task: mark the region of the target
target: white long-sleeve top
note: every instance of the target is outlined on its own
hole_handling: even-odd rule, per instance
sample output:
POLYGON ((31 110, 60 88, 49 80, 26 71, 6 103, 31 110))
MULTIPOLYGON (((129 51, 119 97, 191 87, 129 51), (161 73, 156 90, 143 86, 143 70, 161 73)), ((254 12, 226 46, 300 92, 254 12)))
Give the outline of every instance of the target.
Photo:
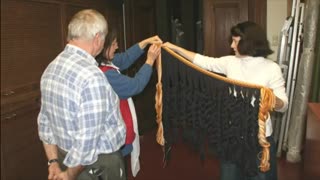
MULTIPOLYGON (((194 58, 193 63, 209 71, 225 74, 229 78, 245 82, 259 85, 267 87, 273 90, 274 95, 283 101, 284 106, 276 111, 283 112, 287 109, 288 105, 288 100, 287 96, 285 92, 285 82, 279 65, 274 62, 263 57, 254 57, 248 56, 239 58, 235 56, 225 56, 218 58, 209 57, 198 54, 196 54, 194 58)), ((266 120, 266 138, 272 134, 272 123, 270 117, 266 120)))

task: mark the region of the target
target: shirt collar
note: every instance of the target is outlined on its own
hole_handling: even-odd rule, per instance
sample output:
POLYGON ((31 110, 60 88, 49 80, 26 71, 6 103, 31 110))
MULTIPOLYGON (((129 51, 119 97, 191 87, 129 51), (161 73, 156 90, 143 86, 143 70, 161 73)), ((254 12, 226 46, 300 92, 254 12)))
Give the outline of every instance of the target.
POLYGON ((84 50, 74 45, 68 44, 67 44, 64 50, 65 51, 69 52, 74 53, 84 58, 85 59, 86 59, 91 63, 96 65, 97 67, 98 65, 98 64, 94 57, 84 50))

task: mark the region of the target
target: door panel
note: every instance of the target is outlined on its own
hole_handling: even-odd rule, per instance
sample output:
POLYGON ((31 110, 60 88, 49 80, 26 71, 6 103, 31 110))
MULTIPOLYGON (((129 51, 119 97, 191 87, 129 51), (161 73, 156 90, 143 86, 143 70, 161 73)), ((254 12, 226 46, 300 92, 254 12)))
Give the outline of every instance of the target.
MULTIPOLYGON (((128 0, 125 5, 126 9, 126 22, 127 48, 139 42, 144 39, 156 34, 156 19, 155 0, 128 0)), ((152 77, 143 92, 133 97, 137 114, 139 129, 140 134, 141 134, 151 128, 155 127, 156 124, 155 119, 155 95, 156 75, 154 70, 152 77)), ((134 76, 145 62, 146 58, 146 52, 145 54, 136 61, 125 73, 130 76, 134 76)), ((148 50, 146 47, 145 52, 148 50)))
POLYGON ((231 27, 240 22, 249 20, 255 22, 259 24, 264 28, 266 27, 266 0, 204 0, 203 4, 204 16, 203 14, 204 28, 204 54, 210 56, 218 57, 231 54, 232 52, 230 46, 230 31, 231 27))
POLYGON ((248 20, 248 0, 234 0, 230 1, 222 0, 204 0, 204 54, 211 56, 221 56, 230 54, 230 46, 229 42, 230 28, 238 22, 248 20))

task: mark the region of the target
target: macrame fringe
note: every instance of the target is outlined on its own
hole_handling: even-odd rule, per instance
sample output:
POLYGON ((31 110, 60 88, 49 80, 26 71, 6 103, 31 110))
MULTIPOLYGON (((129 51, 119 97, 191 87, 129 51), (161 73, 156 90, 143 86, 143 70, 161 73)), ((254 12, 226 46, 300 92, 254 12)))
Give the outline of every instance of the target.
POLYGON ((275 97, 271 89, 263 87, 260 91, 261 91, 261 95, 260 106, 258 117, 259 130, 258 137, 260 146, 261 144, 262 149, 260 162, 260 166, 259 167, 262 172, 267 172, 270 168, 270 162, 269 164, 270 156, 270 143, 267 141, 266 136, 266 121, 270 115, 269 112, 274 109, 275 103, 275 97))
POLYGON ((155 101, 156 117, 156 121, 158 125, 158 131, 157 129, 156 139, 158 143, 159 144, 164 147, 165 143, 163 132, 162 115, 162 94, 163 96, 162 89, 162 81, 161 83, 162 75, 162 70, 161 57, 161 53, 156 60, 156 66, 158 78, 158 81, 156 85, 156 92, 155 101))
MULTIPOLYGON (((259 131, 258 135, 259 143, 262 148, 260 160, 260 165, 259 167, 262 172, 267 172, 270 168, 270 162, 269 164, 270 156, 270 143, 267 141, 265 133, 266 133, 266 121, 270 115, 269 112, 273 110, 275 103, 275 97, 271 89, 261 86, 244 82, 231 79, 227 78, 205 70, 195 65, 191 62, 182 57, 168 48, 161 47, 173 56, 181 61, 187 65, 207 75, 225 82, 233 84, 240 86, 251 88, 255 88, 260 89, 261 95, 259 112, 258 119, 259 131)), ((162 80, 161 54, 156 61, 156 65, 158 77, 158 81, 156 87, 156 94, 155 99, 156 103, 155 106, 157 115, 156 120, 158 127, 156 138, 157 142, 164 147, 165 141, 163 132, 162 115, 162 87, 161 78, 162 80)))

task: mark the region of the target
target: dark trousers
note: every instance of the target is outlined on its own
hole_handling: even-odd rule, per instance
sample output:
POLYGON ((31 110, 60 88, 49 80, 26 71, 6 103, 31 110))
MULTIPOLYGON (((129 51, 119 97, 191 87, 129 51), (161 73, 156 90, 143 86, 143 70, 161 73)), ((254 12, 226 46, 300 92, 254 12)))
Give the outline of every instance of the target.
MULTIPOLYGON (((85 166, 84 170, 81 172, 77 178, 77 180, 125 180, 127 179, 124 161, 124 159, 119 150, 116 152, 108 154, 101 154, 98 156, 98 160, 94 163, 90 165, 85 166)), ((64 170, 68 168, 62 163, 64 158, 65 158, 66 153, 61 150, 59 150, 59 161, 61 169, 64 170)))
MULTIPOLYGON (((266 138, 269 141, 270 145, 270 170, 264 173, 259 171, 257 176, 251 177, 247 177, 243 176, 238 167, 234 164, 229 162, 223 161, 221 163, 221 168, 220 172, 221 180, 277 180, 277 163, 276 150, 276 146, 274 140, 272 136, 266 138)), ((260 161, 257 157, 257 166, 259 166, 260 162, 260 161)))

